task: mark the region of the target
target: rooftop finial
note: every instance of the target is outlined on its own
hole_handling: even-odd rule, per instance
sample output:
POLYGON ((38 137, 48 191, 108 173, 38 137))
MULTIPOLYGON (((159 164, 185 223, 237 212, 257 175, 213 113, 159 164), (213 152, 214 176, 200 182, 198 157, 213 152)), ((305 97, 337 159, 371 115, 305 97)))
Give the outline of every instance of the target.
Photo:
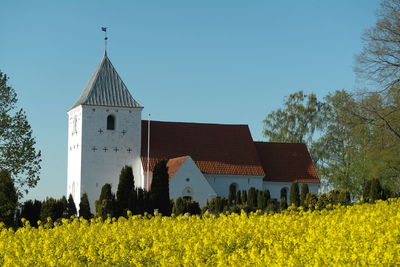
POLYGON ((105 38, 104 36, 105 46, 105 55, 107 55, 107 39, 108 41, 107 32, 107 27, 101 27, 101 29, 104 33, 105 31, 105 38))

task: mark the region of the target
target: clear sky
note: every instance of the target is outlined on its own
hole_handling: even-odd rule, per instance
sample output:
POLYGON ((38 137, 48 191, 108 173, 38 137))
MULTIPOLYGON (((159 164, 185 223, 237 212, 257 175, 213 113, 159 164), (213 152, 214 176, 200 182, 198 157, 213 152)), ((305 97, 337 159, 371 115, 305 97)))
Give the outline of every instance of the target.
POLYGON ((67 111, 75 102, 103 56, 104 48, 102 26, 108 27, 109 40, 108 53, 110 59, 136 100, 145 107, 143 113, 145 120, 149 112, 153 120, 239 124, 248 124, 254 140, 265 140, 262 135, 263 123, 266 114, 280 107, 285 96, 299 90, 315 93, 321 97, 338 89, 352 90, 356 85, 353 69, 355 55, 362 50, 361 34, 376 23, 375 13, 381 1, 373 0, 304 0, 262 1, 252 0, 152 1, 90 1, 28 1, 2 0, 0 22, 0 70, 10 76, 9 84, 16 90, 19 97, 19 106, 25 109, 37 140, 37 146, 43 153, 41 180, 26 198, 43 199, 47 196, 60 197, 66 193, 67 161, 67 111))

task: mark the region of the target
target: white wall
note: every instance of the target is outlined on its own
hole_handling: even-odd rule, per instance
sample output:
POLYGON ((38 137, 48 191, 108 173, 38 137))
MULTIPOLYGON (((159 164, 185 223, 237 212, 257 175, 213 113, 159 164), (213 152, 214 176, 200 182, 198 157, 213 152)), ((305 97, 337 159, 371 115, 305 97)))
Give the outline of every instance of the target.
MULTIPOLYGON (((142 108, 122 108, 118 107, 86 106, 81 106, 82 114, 82 128, 77 134, 81 133, 81 141, 80 148, 81 158, 79 161, 79 155, 69 153, 69 163, 68 169, 74 170, 80 168, 80 181, 81 179, 79 196, 73 196, 79 210, 80 197, 85 191, 88 195, 91 211, 95 212, 94 202, 99 198, 101 187, 106 183, 111 183, 113 192, 117 190, 119 175, 122 167, 126 165, 136 167, 138 159, 140 162, 141 131, 141 112, 142 108), (115 117, 115 130, 107 130, 107 116, 111 114, 115 117), (76 155, 78 159, 71 159, 75 157, 76 155), (108 149, 105 152, 104 148, 108 149)), ((142 177, 136 177, 139 170, 134 170, 135 182, 140 183, 142 177)), ((71 171, 71 175, 78 172, 71 171)), ((139 183, 134 185, 141 186, 139 183)))
POLYGON ((82 107, 78 106, 68 112, 68 155, 67 178, 67 199, 71 193, 74 199, 77 208, 78 208, 81 194, 81 167, 82 133, 82 107))
POLYGON ((204 174, 208 182, 218 195, 216 196, 224 197, 228 197, 229 193, 229 188, 230 184, 235 183, 238 185, 237 190, 247 190, 251 187, 255 187, 256 189, 263 190, 263 176, 235 175, 231 175, 209 174, 204 174))
MULTIPOLYGON (((290 190, 291 182, 264 182, 263 185, 263 189, 267 189, 270 191, 271 197, 272 198, 276 198, 279 202, 280 200, 280 192, 282 188, 286 187, 287 189, 287 200, 289 201, 290 194, 290 190)), ((307 183, 309 188, 309 192, 318 193, 320 184, 318 183, 307 183)), ((303 183, 298 183, 299 185, 300 192, 301 192, 301 188, 303 183)))
POLYGON ((190 196, 193 200, 198 202, 200 207, 205 206, 207 201, 216 196, 216 193, 210 185, 204 176, 198 168, 193 160, 189 156, 178 170, 173 177, 169 182, 169 191, 170 197, 175 199, 179 197, 190 196))

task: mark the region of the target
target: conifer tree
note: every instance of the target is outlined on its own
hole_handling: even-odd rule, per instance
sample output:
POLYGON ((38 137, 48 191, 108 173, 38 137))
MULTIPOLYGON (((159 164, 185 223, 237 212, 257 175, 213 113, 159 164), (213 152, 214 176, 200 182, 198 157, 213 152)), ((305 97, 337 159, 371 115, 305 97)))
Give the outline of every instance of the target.
POLYGON ((257 206, 257 189, 253 187, 251 187, 250 189, 249 187, 247 198, 247 205, 251 208, 256 208, 257 206))
POLYGON ((88 220, 88 219, 92 218, 91 209, 90 211, 90 206, 87 193, 86 192, 82 195, 81 200, 79 206, 79 216, 84 218, 88 220))
POLYGON ((121 171, 119 178, 119 182, 117 191, 116 196, 119 209, 119 216, 126 216, 126 212, 129 210, 134 213, 136 198, 136 192, 134 184, 134 178, 132 168, 128 166, 124 166, 121 171))
POLYGON ((230 184, 229 188, 228 201, 228 202, 230 206, 236 204, 236 185, 234 184, 230 184))
POLYGON ((284 197, 283 196, 280 200, 280 209, 283 210, 287 209, 288 205, 287 204, 287 199, 284 197))
POLYGON ((291 185, 290 194, 290 204, 293 205, 293 204, 297 207, 301 206, 300 205, 300 196, 299 187, 297 182, 293 182, 291 185))
POLYGON ((270 191, 267 189, 263 191, 263 199, 264 203, 263 204, 264 208, 266 208, 271 198, 270 191))
POLYGON ((246 205, 247 203, 247 192, 248 191, 244 190, 242 192, 242 203, 246 205))
POLYGON ((68 199, 67 206, 67 212, 69 219, 72 216, 76 216, 77 214, 77 212, 74 200, 73 199, 72 194, 70 194, 68 199))
POLYGON ((264 198, 263 191, 258 191, 257 194, 257 208, 261 210, 264 210, 265 208, 264 202, 264 198))
POLYGON ((303 183, 301 189, 301 203, 300 203, 303 207, 305 206, 305 202, 307 195, 309 192, 309 188, 307 183, 303 183))
POLYGON ((105 219, 109 216, 113 217, 114 215, 115 217, 115 196, 112 194, 111 189, 111 184, 105 184, 102 188, 99 200, 98 199, 95 203, 96 209, 96 215, 104 219, 105 219))
POLYGON ((239 189, 236 194, 236 204, 239 205, 243 204, 242 199, 241 192, 239 189))
POLYGON ((175 202, 173 208, 173 213, 176 215, 180 215, 184 213, 185 205, 184 207, 184 202, 183 198, 179 197, 178 197, 175 202))
POLYGON ((158 209, 158 212, 168 217, 171 213, 171 209, 169 193, 169 178, 167 164, 168 160, 162 160, 157 162, 153 170, 153 176, 150 193, 151 199, 152 204, 154 209, 158 209))

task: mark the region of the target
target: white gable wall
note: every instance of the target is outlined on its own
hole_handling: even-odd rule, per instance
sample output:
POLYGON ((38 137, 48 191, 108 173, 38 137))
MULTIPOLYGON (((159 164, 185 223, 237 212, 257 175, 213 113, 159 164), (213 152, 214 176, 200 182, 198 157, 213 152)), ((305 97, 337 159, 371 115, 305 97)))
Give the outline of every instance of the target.
POLYGON ((207 201, 216 196, 216 193, 207 181, 192 159, 189 157, 185 161, 180 167, 173 177, 169 182, 169 188, 170 198, 175 199, 179 197, 189 196, 195 201, 199 202, 200 207, 205 206, 207 201))
POLYGON ((233 183, 237 185, 237 190, 247 190, 252 187, 253 187, 259 190, 263 190, 263 176, 239 175, 232 175, 210 174, 204 174, 208 182, 218 195, 216 196, 224 197, 228 197, 229 193, 229 186, 233 183))

